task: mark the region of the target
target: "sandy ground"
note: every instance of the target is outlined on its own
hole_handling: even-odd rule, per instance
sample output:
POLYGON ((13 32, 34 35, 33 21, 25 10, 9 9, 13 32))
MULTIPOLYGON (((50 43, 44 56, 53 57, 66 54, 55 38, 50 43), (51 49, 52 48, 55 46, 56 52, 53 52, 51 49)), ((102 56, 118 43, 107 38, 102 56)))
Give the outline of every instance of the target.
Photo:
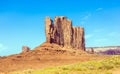
POLYGON ((103 59, 108 58, 108 56, 96 55, 91 54, 87 54, 86 52, 79 50, 75 50, 68 48, 70 49, 64 48, 62 48, 56 45, 43 44, 43 45, 37 47, 33 50, 29 52, 17 54, 12 55, 3 57, 0 58, 0 72, 4 72, 19 71, 29 69, 40 69, 48 67, 58 66, 67 64, 71 64, 79 62, 87 61, 92 60, 99 60, 103 59))

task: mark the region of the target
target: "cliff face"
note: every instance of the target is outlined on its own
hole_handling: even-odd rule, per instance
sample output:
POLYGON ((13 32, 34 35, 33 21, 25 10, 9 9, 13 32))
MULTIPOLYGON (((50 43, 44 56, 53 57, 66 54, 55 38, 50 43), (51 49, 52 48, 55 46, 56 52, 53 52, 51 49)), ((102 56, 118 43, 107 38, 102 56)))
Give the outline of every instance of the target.
POLYGON ((78 27, 73 27, 72 25, 72 21, 67 19, 65 16, 57 16, 54 18, 54 22, 48 17, 46 17, 45 22, 46 39, 46 42, 51 43, 55 43, 61 46, 69 48, 74 48, 78 49, 85 50, 85 46, 84 33, 84 28, 78 27))

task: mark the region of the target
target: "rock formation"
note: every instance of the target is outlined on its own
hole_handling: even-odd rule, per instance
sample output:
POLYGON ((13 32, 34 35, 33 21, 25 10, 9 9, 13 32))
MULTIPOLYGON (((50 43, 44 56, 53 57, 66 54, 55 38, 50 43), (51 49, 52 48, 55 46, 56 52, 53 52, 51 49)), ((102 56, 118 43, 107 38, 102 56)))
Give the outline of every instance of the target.
POLYGON ((91 54, 94 54, 94 49, 92 48, 87 48, 87 50, 86 51, 91 54))
POLYGON ((65 16, 57 16, 54 18, 54 22, 48 17, 46 17, 45 22, 45 26, 46 38, 46 42, 51 43, 55 43, 61 46, 69 48, 74 48, 78 49, 85 50, 85 46, 84 33, 84 28, 78 27, 73 27, 72 25, 72 21, 67 19, 65 16))
POLYGON ((27 46, 23 46, 22 49, 22 53, 29 52, 30 50, 31 49, 27 46))
POLYGON ((87 46, 86 51, 92 48, 93 48, 94 52, 95 53, 104 52, 111 49, 114 50, 119 49, 120 51, 120 46, 106 46, 102 47, 88 47, 87 46))

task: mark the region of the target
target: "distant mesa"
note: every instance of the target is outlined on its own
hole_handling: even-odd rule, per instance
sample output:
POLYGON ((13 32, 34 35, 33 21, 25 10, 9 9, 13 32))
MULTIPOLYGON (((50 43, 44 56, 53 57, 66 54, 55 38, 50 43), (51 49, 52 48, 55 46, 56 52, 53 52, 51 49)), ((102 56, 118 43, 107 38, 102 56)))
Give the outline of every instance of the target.
POLYGON ((83 50, 85 51, 85 47, 84 32, 84 28, 78 27, 73 27, 72 25, 72 21, 68 19, 66 18, 68 17, 62 16, 57 16, 54 18, 54 22, 52 21, 50 17, 46 17, 45 20, 45 26, 46 38, 46 42, 49 43, 54 43, 59 45, 63 47, 72 48, 83 50))
POLYGON ((90 47, 86 48, 86 51, 89 52, 91 51, 92 54, 91 48, 94 52, 94 53, 101 54, 109 54, 109 52, 113 53, 114 54, 119 54, 120 52, 120 46, 105 46, 103 47, 90 47))

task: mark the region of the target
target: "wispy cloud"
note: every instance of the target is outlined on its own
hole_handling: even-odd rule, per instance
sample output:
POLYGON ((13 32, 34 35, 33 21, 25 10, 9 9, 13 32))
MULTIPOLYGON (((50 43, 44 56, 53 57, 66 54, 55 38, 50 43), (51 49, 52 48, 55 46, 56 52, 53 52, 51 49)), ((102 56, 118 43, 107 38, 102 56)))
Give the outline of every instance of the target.
POLYGON ((100 11, 104 9, 103 8, 97 8, 96 11, 100 11))
POLYGON ((83 17, 82 20, 87 20, 91 15, 91 13, 89 13, 83 17))
POLYGON ((89 35, 85 35, 85 39, 88 39, 94 36, 91 34, 87 34, 89 35))
POLYGON ((7 49, 8 48, 1 43, 0 44, 0 51, 7 49))
POLYGON ((84 25, 89 18, 90 18, 91 14, 92 13, 88 13, 82 17, 81 20, 80 24, 83 25, 84 25))
MULTIPOLYGON (((86 23, 86 22, 92 15, 92 13, 90 12, 86 12, 85 14, 81 19, 80 25, 81 23, 82 25, 86 23)), ((103 10, 103 8, 98 8, 94 11, 99 11, 103 10)))

